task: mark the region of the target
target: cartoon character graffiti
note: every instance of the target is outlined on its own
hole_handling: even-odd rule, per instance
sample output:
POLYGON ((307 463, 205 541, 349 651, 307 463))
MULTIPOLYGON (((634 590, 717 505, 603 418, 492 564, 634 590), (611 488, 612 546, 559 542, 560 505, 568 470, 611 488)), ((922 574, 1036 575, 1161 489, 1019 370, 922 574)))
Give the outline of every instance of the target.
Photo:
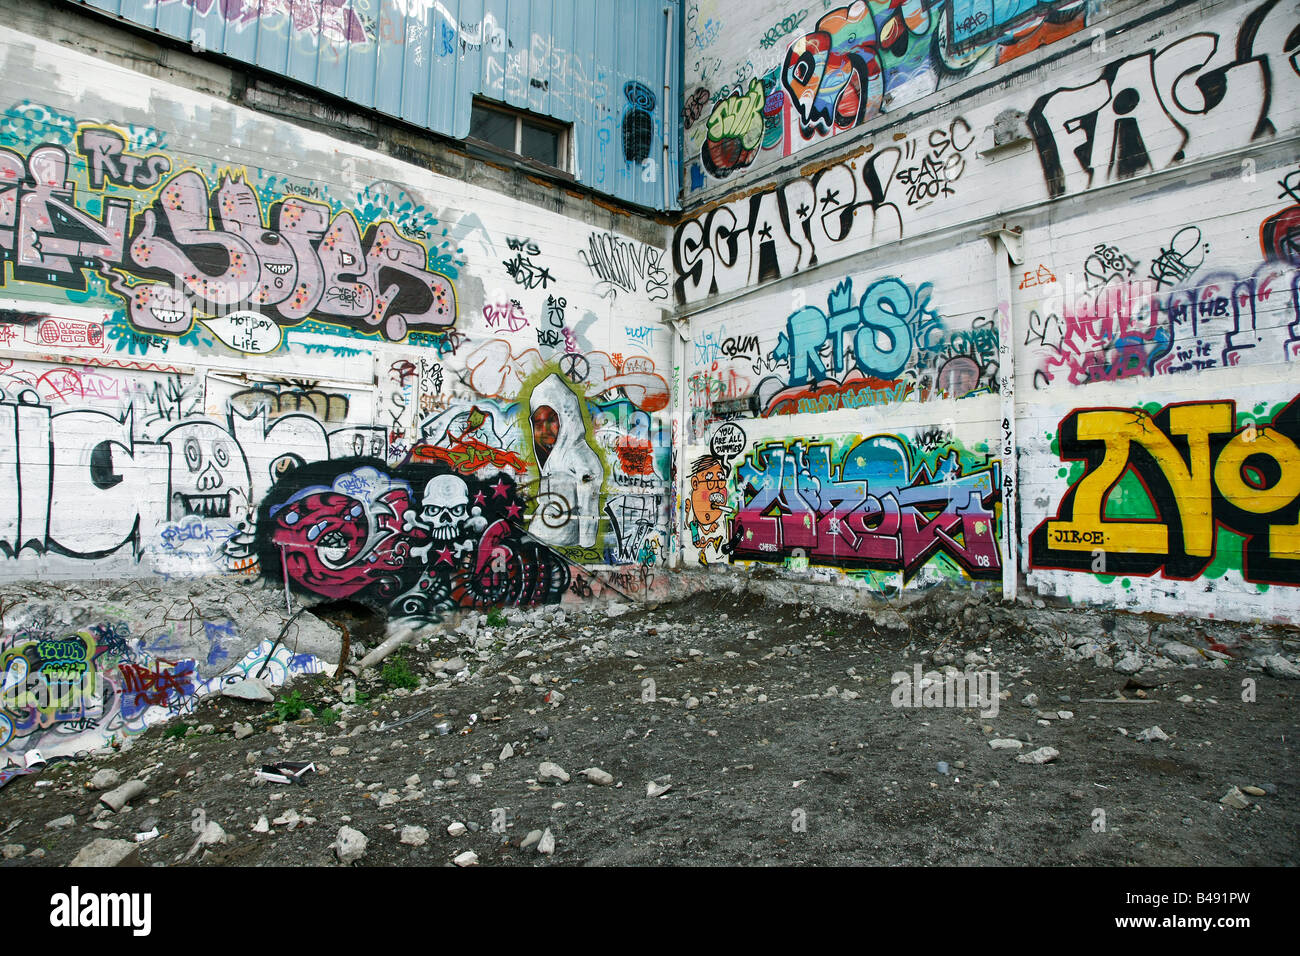
POLYGON ((723 460, 713 455, 699 457, 694 463, 690 473, 691 492, 686 504, 689 518, 688 523, 692 543, 698 550, 699 564, 719 563, 726 560, 726 556, 731 550, 731 518, 735 510, 728 506, 727 482, 730 470, 723 460))

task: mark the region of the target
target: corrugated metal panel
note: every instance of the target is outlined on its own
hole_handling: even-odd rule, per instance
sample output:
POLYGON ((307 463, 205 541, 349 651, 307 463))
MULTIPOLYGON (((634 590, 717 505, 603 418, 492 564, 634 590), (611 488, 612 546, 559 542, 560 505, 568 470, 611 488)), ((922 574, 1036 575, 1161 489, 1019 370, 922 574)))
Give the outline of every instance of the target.
POLYGON ((676 113, 681 25, 679 0, 70 0, 217 53, 296 80, 358 104, 454 138, 468 135, 472 98, 478 95, 573 124, 575 175, 581 183, 621 199, 654 208, 664 209, 664 135, 668 136, 670 170, 677 166, 676 113), (666 38, 664 9, 672 8, 672 39, 666 38), (665 41, 669 43, 668 100, 665 104, 665 41))

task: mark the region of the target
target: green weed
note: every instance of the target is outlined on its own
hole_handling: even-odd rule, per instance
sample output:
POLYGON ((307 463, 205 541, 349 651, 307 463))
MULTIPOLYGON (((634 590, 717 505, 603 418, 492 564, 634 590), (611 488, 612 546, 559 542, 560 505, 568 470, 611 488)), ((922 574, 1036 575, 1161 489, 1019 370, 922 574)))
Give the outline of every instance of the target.
POLYGON ((411 669, 406 660, 400 657, 392 657, 385 662, 380 675, 384 684, 391 688, 413 688, 419 686, 419 678, 411 669))
POLYGON ((295 720, 300 716, 307 703, 301 696, 299 692, 294 691, 290 696, 277 699, 272 705, 281 722, 295 720))

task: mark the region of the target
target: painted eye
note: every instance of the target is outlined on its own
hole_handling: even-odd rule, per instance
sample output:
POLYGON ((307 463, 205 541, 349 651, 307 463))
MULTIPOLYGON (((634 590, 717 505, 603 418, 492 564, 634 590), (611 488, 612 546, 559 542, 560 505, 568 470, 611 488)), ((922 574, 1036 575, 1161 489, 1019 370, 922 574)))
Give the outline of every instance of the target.
POLYGON ((202 456, 201 450, 197 439, 191 438, 187 438, 184 444, 184 454, 187 465, 191 471, 197 471, 201 462, 202 456))
POLYGON ((285 454, 278 457, 271 462, 270 469, 270 473, 274 480, 278 480, 283 477, 303 463, 299 456, 292 454, 285 454))
POLYGON ((226 445, 223 441, 218 441, 213 443, 213 455, 219 466, 224 467, 228 465, 230 460, 229 453, 226 445))

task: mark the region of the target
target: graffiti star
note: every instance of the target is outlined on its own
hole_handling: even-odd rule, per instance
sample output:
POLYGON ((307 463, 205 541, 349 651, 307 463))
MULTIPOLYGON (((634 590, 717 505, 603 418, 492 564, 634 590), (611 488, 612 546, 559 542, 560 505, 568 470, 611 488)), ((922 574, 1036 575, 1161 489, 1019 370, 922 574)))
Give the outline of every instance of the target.
POLYGON ((438 564, 445 562, 449 564, 454 564, 451 550, 447 548, 444 548, 437 551, 438 559, 435 563, 438 564))
POLYGON ((520 518, 521 514, 521 507, 516 503, 512 503, 505 509, 509 518, 516 519, 520 518))
POLYGON ((505 498, 508 487, 504 482, 498 479, 498 482, 491 486, 494 491, 493 497, 500 497, 505 498))
POLYGON ((759 230, 759 236, 765 240, 772 240, 772 229, 770 224, 765 224, 762 229, 759 230))
POLYGON ((836 201, 838 196, 839 190, 834 190, 828 189, 822 200, 822 205, 828 205, 836 201))
POLYGON ((481 505, 486 505, 486 497, 482 491, 478 491, 474 496, 474 500, 476 504, 481 505))

